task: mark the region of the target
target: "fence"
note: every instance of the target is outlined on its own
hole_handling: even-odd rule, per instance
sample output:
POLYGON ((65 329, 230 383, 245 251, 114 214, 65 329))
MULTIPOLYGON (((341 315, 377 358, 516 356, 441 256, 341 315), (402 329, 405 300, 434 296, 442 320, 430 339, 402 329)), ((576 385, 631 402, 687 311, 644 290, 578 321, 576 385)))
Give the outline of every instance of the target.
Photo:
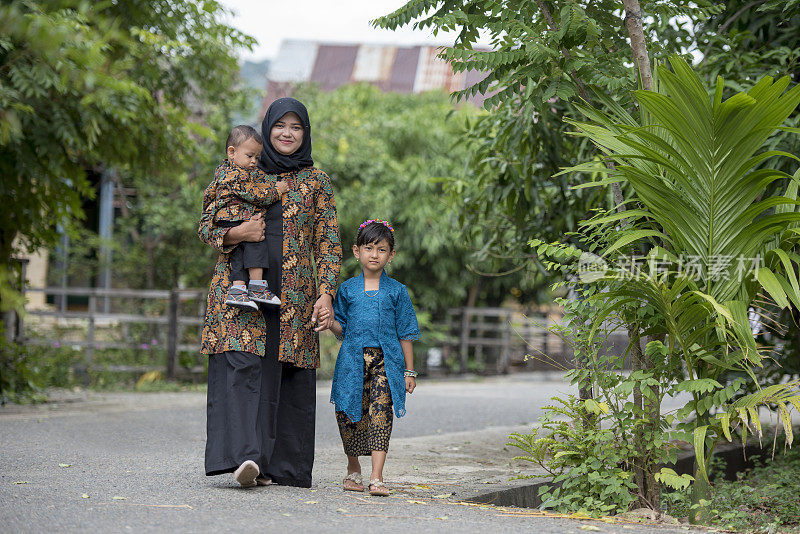
MULTIPOLYGON (((453 367, 457 367, 460 372, 473 371, 504 374, 514 370, 541 371, 570 369, 574 367, 572 348, 549 330, 560 318, 559 314, 548 314, 537 312, 525 313, 507 308, 487 308, 465 307, 448 310, 446 328, 444 359, 453 367)), ((624 353, 627 345, 627 335, 621 332, 611 334, 606 342, 606 349, 611 353, 619 355, 624 353)))
MULTIPOLYGON (((142 372, 166 369, 166 377, 175 378, 177 372, 193 374, 204 372, 203 366, 199 365, 179 369, 178 356, 181 352, 199 353, 199 328, 203 322, 207 291, 199 289, 148 290, 50 287, 46 288, 26 288, 24 292, 40 292, 53 297, 55 304, 52 309, 28 310, 26 315, 38 318, 40 326, 49 319, 56 324, 76 320, 85 326, 85 337, 64 343, 84 348, 84 364, 87 370, 95 368, 94 351, 98 349, 137 349, 141 344, 125 335, 126 327, 134 324, 151 325, 166 331, 166 362, 164 366, 122 365, 106 365, 101 368, 110 371, 142 372), (119 310, 131 310, 134 306, 119 303, 132 300, 150 302, 146 313, 125 313, 119 310), (109 328, 122 327, 124 340, 109 340, 109 328), (69 297, 85 300, 85 309, 66 305, 69 297), (182 343, 186 327, 198 327, 198 332, 191 333, 191 343, 182 343)), ((442 361, 432 365, 429 355, 426 368, 430 371, 445 367, 462 373, 470 371, 502 374, 520 370, 536 371, 565 369, 573 366, 571 349, 548 329, 561 317, 542 313, 527 314, 507 308, 488 308, 467 307, 448 310, 441 347, 442 361)), ((42 345, 51 345, 64 341, 54 336, 27 336, 21 342, 42 345)), ((613 335, 610 340, 612 351, 625 351, 626 335, 613 335)))
MULTIPOLYGON (((140 347, 140 342, 127 339, 120 341, 103 340, 97 335, 99 326, 122 326, 125 333, 131 323, 166 327, 166 376, 171 379, 175 377, 178 364, 178 353, 183 352, 199 352, 199 334, 195 343, 181 343, 185 326, 202 326, 207 291, 197 289, 149 290, 51 287, 47 288, 24 288, 26 293, 41 292, 54 297, 58 305, 52 309, 28 310, 26 315, 40 318, 39 325, 51 318, 56 323, 67 320, 84 322, 86 329, 85 339, 66 341, 70 345, 84 347, 84 364, 87 369, 94 369, 94 350, 99 349, 135 349, 140 347), (124 313, 113 309, 132 309, 133 305, 121 306, 117 303, 121 300, 138 300, 156 305, 142 306, 150 309, 150 313, 124 313), (85 310, 70 309, 67 303, 69 297, 77 297, 88 302, 85 310), (181 312, 187 302, 195 302, 192 313, 181 312)), ((102 369, 113 371, 138 371, 142 372, 164 369, 154 366, 108 365, 102 369)), ((54 345, 63 341, 52 337, 25 336, 22 341, 29 344, 54 345)), ((202 368, 194 367, 184 370, 189 373, 202 372, 202 368)), ((20 332, 24 330, 20 324, 20 332)))

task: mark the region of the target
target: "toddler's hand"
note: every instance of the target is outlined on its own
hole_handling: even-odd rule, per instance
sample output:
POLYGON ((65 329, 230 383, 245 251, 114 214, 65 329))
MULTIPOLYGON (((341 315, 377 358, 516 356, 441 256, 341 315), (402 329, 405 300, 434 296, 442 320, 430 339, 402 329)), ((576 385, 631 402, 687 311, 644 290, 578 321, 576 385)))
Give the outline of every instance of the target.
POLYGON ((416 386, 416 381, 414 377, 405 377, 405 387, 407 392, 412 394, 416 386))
POLYGON ((276 182, 276 188, 280 196, 281 195, 282 195, 289 191, 289 186, 287 182, 282 180, 276 182))

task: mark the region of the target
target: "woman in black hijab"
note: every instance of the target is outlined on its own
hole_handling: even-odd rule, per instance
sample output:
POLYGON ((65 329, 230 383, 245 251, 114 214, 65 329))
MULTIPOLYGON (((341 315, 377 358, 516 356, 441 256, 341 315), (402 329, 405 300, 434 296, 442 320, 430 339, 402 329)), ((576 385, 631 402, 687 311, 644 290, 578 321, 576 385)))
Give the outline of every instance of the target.
MULTIPOLYGON (((333 320, 332 299, 337 286, 342 254, 334 198, 328 175, 312 166, 310 124, 306 107, 294 98, 281 98, 271 104, 262 122, 263 148, 259 163, 261 169, 288 182, 290 190, 264 213, 265 237, 269 247, 269 268, 264 272, 268 283, 282 301, 280 308, 263 308, 246 326, 246 339, 225 339, 230 332, 243 332, 243 327, 229 328, 224 324, 203 334, 203 345, 218 346, 210 351, 206 461, 206 475, 214 475, 232 472, 243 486, 253 485, 250 475, 257 473, 256 484, 265 485, 273 483, 310 488, 314 454, 315 422, 315 372, 319 365, 318 332, 329 327, 333 320), (312 253, 316 269, 316 279, 312 267, 312 253)), ((203 224, 209 225, 205 217, 201 220, 200 235, 209 244, 233 245, 242 240, 234 228, 221 235, 203 224)), ((218 265, 220 285, 230 284, 230 269, 218 265)), ((209 308, 219 305, 209 296, 209 308)))

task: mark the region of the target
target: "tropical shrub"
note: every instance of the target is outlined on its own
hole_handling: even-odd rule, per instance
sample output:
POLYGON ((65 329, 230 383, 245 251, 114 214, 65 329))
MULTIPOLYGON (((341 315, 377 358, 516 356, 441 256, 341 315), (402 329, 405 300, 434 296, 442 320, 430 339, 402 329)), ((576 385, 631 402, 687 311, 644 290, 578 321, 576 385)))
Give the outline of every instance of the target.
MULTIPOLYGON (((793 438, 789 417, 792 408, 800 410, 800 380, 760 387, 754 371, 762 366, 766 350, 757 345, 748 313, 757 307, 760 294, 782 308, 800 307, 797 272, 800 213, 797 208, 800 170, 794 176, 763 166, 770 158, 796 156, 761 148, 800 103, 800 86, 789 88, 790 80, 765 77, 748 90, 723 99, 724 85, 720 78, 711 91, 684 60, 676 57, 657 69, 656 90, 634 92, 640 107, 638 119, 609 98, 600 96, 608 111, 579 106, 587 120, 572 120, 578 135, 590 139, 605 156, 563 171, 592 173, 601 178, 586 187, 625 181, 635 195, 619 212, 590 219, 583 224, 594 233, 589 252, 570 246, 531 241, 538 252, 565 264, 579 265, 581 278, 576 283, 588 306, 576 311, 575 323, 589 322, 589 335, 582 334, 591 350, 599 333, 610 324, 626 326, 649 341, 644 349, 638 335, 630 338, 629 354, 642 353, 646 366, 630 376, 641 382, 612 386, 614 393, 634 396, 631 433, 640 445, 644 435, 649 446, 633 456, 646 473, 637 482, 640 494, 649 496, 650 505, 658 504, 655 483, 683 484, 665 471, 656 478, 656 464, 663 452, 652 446, 665 432, 669 439, 682 439, 694 444, 697 460, 694 502, 701 500, 707 479, 705 462, 720 439, 732 440, 732 430, 738 429, 744 442, 749 431, 761 434, 758 407, 774 408, 778 415, 790 446, 793 438), (674 414, 661 414, 661 399, 686 391, 691 399, 674 414), (765 195, 766 187, 780 179, 787 183, 784 195, 765 195), (753 383, 755 393, 742 395, 746 381, 753 383), (637 437, 636 428, 650 430, 637 437)), ((598 387, 601 396, 608 393, 607 375, 595 349, 583 354, 586 368, 573 374, 576 380, 598 387)))

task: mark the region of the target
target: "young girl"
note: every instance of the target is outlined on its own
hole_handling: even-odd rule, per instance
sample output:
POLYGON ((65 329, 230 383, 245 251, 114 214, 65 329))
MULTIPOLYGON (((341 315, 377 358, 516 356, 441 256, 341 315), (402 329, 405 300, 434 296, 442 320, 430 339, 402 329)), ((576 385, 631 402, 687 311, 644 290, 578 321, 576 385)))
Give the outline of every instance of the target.
POLYGON ((414 309, 405 286, 386 275, 383 268, 395 257, 393 229, 387 221, 368 220, 360 225, 353 253, 362 265, 362 274, 343 282, 335 295, 334 306, 335 319, 331 329, 342 342, 336 363, 332 387, 331 402, 335 404, 336 416, 348 463, 343 488, 349 491, 364 491, 358 456, 371 456, 372 468, 368 491, 373 495, 388 496, 389 492, 384 484, 382 471, 387 454, 393 419, 392 406, 397 417, 405 415, 405 392, 412 393, 416 386, 412 342, 421 338, 414 309))

